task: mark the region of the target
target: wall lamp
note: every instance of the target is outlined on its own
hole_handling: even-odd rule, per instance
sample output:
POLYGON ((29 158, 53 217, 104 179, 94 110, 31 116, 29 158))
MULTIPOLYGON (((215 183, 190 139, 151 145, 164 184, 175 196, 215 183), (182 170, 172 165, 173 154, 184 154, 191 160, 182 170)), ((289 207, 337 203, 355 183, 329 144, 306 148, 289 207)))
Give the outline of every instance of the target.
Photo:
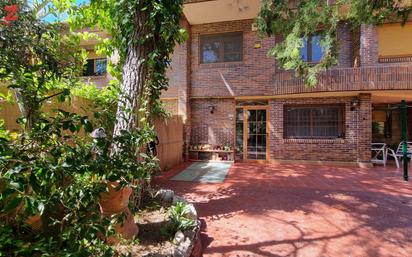
POLYGON ((211 114, 213 114, 216 108, 215 106, 211 105, 209 106, 208 107, 208 108, 211 114))
POLYGON ((351 102, 351 111, 353 111, 358 107, 360 103, 358 98, 353 98, 351 102))

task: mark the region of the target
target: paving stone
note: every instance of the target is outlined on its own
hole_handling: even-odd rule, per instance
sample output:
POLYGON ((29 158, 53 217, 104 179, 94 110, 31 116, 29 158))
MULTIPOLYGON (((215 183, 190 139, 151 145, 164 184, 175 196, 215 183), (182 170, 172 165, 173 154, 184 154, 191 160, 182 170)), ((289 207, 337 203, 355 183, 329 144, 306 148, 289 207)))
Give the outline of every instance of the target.
POLYGON ((176 193, 195 205, 199 217, 203 222, 201 237, 204 249, 204 256, 302 256, 306 257, 317 256, 392 256, 396 257, 409 256, 412 251, 412 182, 403 182, 402 172, 393 167, 379 167, 365 169, 339 166, 292 164, 288 165, 236 163, 229 170, 228 175, 223 183, 208 183, 173 181, 169 179, 191 165, 182 164, 156 178, 154 182, 165 188, 172 188, 176 193))

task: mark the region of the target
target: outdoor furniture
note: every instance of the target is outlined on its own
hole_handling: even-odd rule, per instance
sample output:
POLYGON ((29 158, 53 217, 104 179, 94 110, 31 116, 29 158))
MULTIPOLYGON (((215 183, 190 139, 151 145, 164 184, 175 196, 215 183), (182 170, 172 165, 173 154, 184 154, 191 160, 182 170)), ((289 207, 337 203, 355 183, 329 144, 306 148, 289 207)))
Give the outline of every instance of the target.
POLYGON ((372 155, 371 162, 374 163, 378 164, 382 164, 386 167, 388 149, 385 143, 372 143, 371 146, 372 155))
MULTIPOLYGON (((388 149, 388 155, 394 157, 397 167, 398 168, 400 167, 400 163, 399 165, 400 160, 402 160, 403 156, 403 142, 401 142, 398 146, 397 150, 395 151, 390 148, 386 148, 388 149)), ((412 156, 412 142, 407 142, 407 155, 410 159, 412 156)), ((403 161, 405 161, 404 159, 403 161)))

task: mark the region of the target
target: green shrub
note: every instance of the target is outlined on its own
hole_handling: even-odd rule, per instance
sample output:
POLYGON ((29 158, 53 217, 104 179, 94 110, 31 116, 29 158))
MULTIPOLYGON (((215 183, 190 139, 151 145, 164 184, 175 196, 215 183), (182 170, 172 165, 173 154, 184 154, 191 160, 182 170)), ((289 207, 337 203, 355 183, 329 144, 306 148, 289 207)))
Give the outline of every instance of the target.
POLYGON ((189 206, 187 203, 182 202, 178 202, 172 206, 171 207, 169 211, 169 215, 170 221, 169 225, 162 230, 162 233, 166 236, 170 238, 174 236, 177 231, 184 231, 189 229, 194 226, 195 226, 196 222, 196 221, 189 217, 188 215, 190 211, 189 206))
POLYGON ((138 153, 142 146, 153 138, 153 130, 148 126, 130 133, 124 132, 119 136, 92 142, 91 138, 84 135, 92 131, 93 127, 87 117, 60 110, 55 117, 39 121, 31 132, 18 134, 15 138, 0 138, 0 182, 0 206, 2 215, 9 217, 0 219, 0 238, 6 239, 0 246, 0 252, 7 256, 112 256, 114 250, 106 244, 105 239, 114 233, 114 224, 123 217, 102 217, 99 206, 99 194, 107 190, 107 181, 120 181, 121 186, 135 186, 134 180, 147 180, 158 165, 156 160, 142 153, 137 162, 138 153), (25 223, 26 219, 39 214, 44 222, 42 231, 31 232, 25 223), (114 155, 110 153, 109 148, 112 143, 120 143, 121 147, 114 155), (100 154, 94 154, 97 148, 100 154))

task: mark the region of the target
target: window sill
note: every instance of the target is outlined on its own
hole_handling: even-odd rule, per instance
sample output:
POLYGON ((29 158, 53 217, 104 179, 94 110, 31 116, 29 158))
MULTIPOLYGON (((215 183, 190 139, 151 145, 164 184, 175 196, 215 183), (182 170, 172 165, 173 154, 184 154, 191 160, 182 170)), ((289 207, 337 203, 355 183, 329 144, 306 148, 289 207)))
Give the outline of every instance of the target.
POLYGON ((318 138, 308 139, 300 139, 290 138, 287 138, 283 139, 284 144, 285 143, 290 143, 309 144, 343 144, 345 143, 345 139, 341 138, 331 139, 322 139, 318 138))
POLYGON ((234 62, 225 62, 207 63, 201 63, 200 62, 199 67, 204 68, 227 68, 243 66, 244 64, 244 62, 242 61, 238 61, 234 62))

